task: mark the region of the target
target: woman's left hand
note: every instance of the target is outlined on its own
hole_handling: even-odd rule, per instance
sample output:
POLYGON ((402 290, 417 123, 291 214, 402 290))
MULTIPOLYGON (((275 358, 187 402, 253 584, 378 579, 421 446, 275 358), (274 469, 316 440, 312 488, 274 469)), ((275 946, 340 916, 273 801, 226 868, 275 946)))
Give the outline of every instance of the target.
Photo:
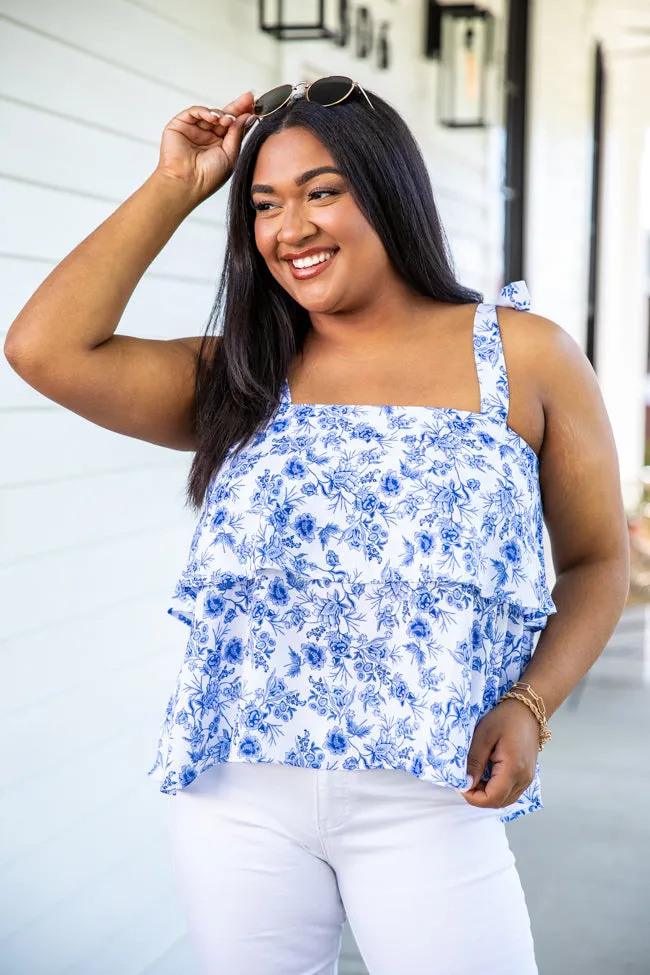
POLYGON ((461 793, 469 804, 479 807, 490 808, 504 807, 514 802, 533 780, 539 751, 539 723, 530 710, 522 703, 514 699, 507 699, 494 706, 476 725, 468 756, 467 770, 474 780, 472 788, 461 793), (493 763, 489 780, 483 782, 482 778, 488 759, 493 763))

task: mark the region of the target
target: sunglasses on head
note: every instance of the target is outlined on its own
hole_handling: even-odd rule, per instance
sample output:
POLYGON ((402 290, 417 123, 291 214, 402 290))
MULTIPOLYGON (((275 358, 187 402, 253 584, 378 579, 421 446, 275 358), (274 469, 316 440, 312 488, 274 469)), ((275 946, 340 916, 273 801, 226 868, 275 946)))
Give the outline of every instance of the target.
POLYGON ((333 106, 345 101, 356 88, 361 92, 371 108, 375 109, 367 95, 359 83, 345 76, 328 76, 309 83, 302 82, 296 85, 285 84, 278 86, 259 96, 254 102, 254 114, 260 119, 272 114, 285 106, 296 97, 304 97, 309 101, 324 107, 333 106))

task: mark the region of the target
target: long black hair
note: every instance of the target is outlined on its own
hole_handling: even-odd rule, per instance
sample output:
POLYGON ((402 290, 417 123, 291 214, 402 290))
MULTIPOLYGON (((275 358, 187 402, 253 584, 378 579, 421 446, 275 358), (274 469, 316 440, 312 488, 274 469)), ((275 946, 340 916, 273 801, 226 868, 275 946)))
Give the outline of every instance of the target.
POLYGON ((461 285, 456 279, 447 242, 436 207, 426 166, 414 137, 399 114, 375 93, 368 92, 374 112, 360 93, 354 92, 345 102, 333 107, 321 107, 302 97, 256 124, 243 145, 232 176, 228 207, 227 245, 222 275, 197 362, 194 421, 197 445, 187 483, 187 503, 197 510, 202 505, 210 480, 232 446, 239 451, 278 409, 282 386, 294 356, 299 353, 310 326, 309 314, 276 281, 256 247, 254 235, 255 212, 250 201, 250 188, 259 149, 269 135, 296 125, 310 131, 329 152, 346 181, 358 207, 378 235, 394 268, 414 293, 447 303, 474 303, 482 300, 482 295, 461 285), (222 325, 220 340, 210 341, 222 325))

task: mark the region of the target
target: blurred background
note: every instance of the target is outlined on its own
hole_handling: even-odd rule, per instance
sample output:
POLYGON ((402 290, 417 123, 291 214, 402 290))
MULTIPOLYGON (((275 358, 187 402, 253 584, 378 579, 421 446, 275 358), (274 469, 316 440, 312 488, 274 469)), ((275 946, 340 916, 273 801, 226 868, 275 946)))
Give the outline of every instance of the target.
MULTIPOLYGON (((504 282, 525 278, 537 313, 556 320, 580 343, 597 372, 616 438, 632 544, 632 584, 626 613, 599 662, 552 720, 554 738, 543 754, 545 811, 507 826, 531 910, 541 975, 649 973, 648 708, 650 701, 650 538, 648 514, 650 207, 650 0, 487 0, 479 6, 404 0, 265 2, 241 0, 0 0, 0 336, 54 265, 144 181, 156 165, 161 130, 172 116, 192 103, 219 107, 247 88, 258 94, 280 83, 345 73, 389 100, 407 119, 423 150, 461 279, 493 300, 504 282)), ((0 971, 5 975, 189 975, 195 971, 166 847, 162 797, 146 773, 154 760, 158 728, 184 652, 186 627, 166 615, 167 599, 186 556, 195 519, 182 505, 189 457, 97 428, 42 397, 14 375, 3 355, 0 360, 0 604, 0 735, 3 778, 0 784, 0 971)), ((202 334, 210 309, 223 254, 225 191, 194 211, 144 276, 118 331, 157 338, 202 334)), ((340 975, 365 973, 350 933, 346 930, 340 975)))

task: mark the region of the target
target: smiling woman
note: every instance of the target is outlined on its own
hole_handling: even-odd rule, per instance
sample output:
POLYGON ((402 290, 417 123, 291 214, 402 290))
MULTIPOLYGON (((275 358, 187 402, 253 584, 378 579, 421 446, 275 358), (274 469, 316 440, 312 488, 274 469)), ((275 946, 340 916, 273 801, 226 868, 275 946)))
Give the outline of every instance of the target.
POLYGON ((187 497, 201 512, 168 611, 189 627, 186 650, 162 722, 151 774, 167 797, 176 868, 202 972, 335 975, 343 919, 347 915, 371 975, 426 971, 448 975, 536 975, 528 911, 503 823, 542 808, 538 754, 550 736, 546 720, 576 686, 612 634, 627 596, 629 544, 613 439, 593 370, 576 344, 556 324, 529 314, 530 299, 523 281, 507 285, 494 304, 456 282, 421 152, 401 117, 378 96, 354 88, 340 105, 324 106, 296 96, 258 123, 239 152, 253 105, 249 92, 218 111, 196 105, 174 117, 163 134, 159 167, 146 183, 52 272, 13 325, 5 347, 13 367, 37 389, 96 423, 167 446, 195 450, 187 497), (113 333, 137 280, 188 213, 232 175, 227 252, 217 299, 204 336, 156 343, 113 333), (543 540, 546 519, 558 578, 552 593, 547 580, 543 540))
POLYGON ((396 111, 372 93, 372 110, 360 93, 353 92, 341 105, 325 108, 300 97, 256 125, 245 143, 232 178, 229 205, 229 243, 221 286, 212 315, 212 331, 224 326, 213 359, 200 367, 197 383, 197 449, 188 483, 188 496, 195 506, 202 505, 209 480, 231 448, 241 449, 274 414, 287 375, 307 379, 316 372, 322 384, 328 376, 333 396, 359 393, 359 379, 366 379, 369 396, 377 396, 381 386, 410 389, 405 397, 435 398, 446 392, 423 365, 440 357, 441 343, 449 346, 450 331, 462 327, 466 342, 458 373, 469 372, 461 381, 475 393, 472 348, 472 316, 462 314, 465 306, 479 302, 481 295, 456 282, 426 167, 414 137, 396 111), (345 369, 354 366, 355 380, 351 387, 345 369), (371 371, 366 364, 374 358, 377 364, 371 371))

